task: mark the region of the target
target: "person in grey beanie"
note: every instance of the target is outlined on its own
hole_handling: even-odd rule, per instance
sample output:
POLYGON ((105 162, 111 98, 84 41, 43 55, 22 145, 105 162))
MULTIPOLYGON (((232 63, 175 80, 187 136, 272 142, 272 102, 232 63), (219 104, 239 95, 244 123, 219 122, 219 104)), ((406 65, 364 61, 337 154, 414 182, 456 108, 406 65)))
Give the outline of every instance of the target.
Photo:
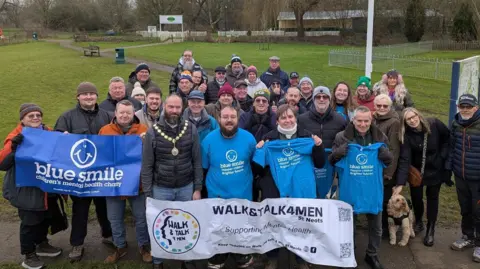
POLYGON ((299 105, 304 107, 308 110, 312 107, 314 103, 313 100, 313 92, 314 86, 313 82, 310 78, 305 76, 300 81, 298 86, 300 90, 301 98, 299 104, 299 105))

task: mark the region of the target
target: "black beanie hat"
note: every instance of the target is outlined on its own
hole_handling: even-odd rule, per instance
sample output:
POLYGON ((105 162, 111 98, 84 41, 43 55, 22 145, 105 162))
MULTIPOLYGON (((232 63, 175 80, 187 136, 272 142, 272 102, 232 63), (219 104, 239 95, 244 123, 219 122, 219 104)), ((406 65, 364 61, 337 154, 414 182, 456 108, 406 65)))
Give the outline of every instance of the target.
POLYGON ((135 70, 135 74, 136 74, 142 70, 147 70, 150 74, 150 71, 149 66, 145 63, 141 63, 138 65, 137 66, 135 70))

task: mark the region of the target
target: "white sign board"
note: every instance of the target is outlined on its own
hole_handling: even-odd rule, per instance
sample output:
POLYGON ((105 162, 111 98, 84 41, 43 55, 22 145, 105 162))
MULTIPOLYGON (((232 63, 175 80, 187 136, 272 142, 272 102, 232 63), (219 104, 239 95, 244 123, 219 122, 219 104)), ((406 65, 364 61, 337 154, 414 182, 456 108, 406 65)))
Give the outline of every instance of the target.
POLYGON ((148 32, 151 33, 155 33, 157 31, 156 26, 148 26, 148 32))
POLYGON ((452 79, 451 86, 450 103, 449 124, 451 123, 456 113, 458 113, 457 102, 458 98, 463 94, 467 93, 476 96, 478 100, 479 80, 480 56, 473 56, 465 59, 453 62, 452 67, 452 79))
POLYGON ((191 260, 208 259, 216 254, 227 253, 249 254, 254 253, 265 253, 276 248, 285 247, 299 256, 306 261, 314 264, 341 267, 355 267, 353 223, 353 211, 351 206, 344 202, 336 200, 316 199, 294 199, 290 198, 274 199, 267 199, 260 203, 252 202, 241 199, 205 199, 196 201, 180 202, 161 201, 147 198, 147 220, 152 249, 152 256, 165 259, 184 260, 191 260))
POLYGON ((160 24, 183 24, 183 15, 160 15, 160 24))

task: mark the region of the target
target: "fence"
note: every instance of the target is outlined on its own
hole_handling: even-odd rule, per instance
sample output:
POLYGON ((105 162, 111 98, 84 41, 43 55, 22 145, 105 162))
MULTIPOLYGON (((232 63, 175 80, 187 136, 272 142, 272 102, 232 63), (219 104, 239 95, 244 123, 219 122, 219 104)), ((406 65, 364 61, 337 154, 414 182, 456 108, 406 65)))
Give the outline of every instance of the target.
MULTIPOLYGON (((272 31, 251 31, 251 36, 296 36, 299 34, 296 32, 287 32, 280 30, 276 30, 272 31)), ((335 36, 339 36, 341 32, 337 31, 305 31, 305 36, 324 36, 328 35, 335 36)), ((218 36, 222 37, 225 36, 229 37, 230 36, 237 37, 242 36, 246 36, 248 35, 248 31, 218 31, 218 36)))
MULTIPOLYGON (((433 50, 433 41, 423 41, 425 42, 404 43, 402 44, 388 45, 373 47, 373 55, 383 56, 387 55, 404 56, 408 56, 413 55, 430 52, 433 50)), ((345 49, 340 49, 335 51, 343 51, 347 53, 365 53, 365 48, 347 48, 345 49)))
POLYGON ((475 50, 480 49, 480 42, 478 41, 461 42, 457 42, 452 40, 437 40, 433 42, 433 49, 436 50, 449 50, 453 51, 458 50, 475 50))
POLYGON ((153 37, 158 38, 163 41, 168 39, 170 38, 177 39, 181 39, 183 34, 183 37, 193 36, 196 37, 202 37, 207 36, 207 32, 205 31, 190 31, 178 32, 158 31, 154 32, 142 31, 137 31, 136 33, 144 37, 153 37))
MULTIPOLYGON (((373 72, 385 72, 392 69, 399 70, 403 75, 408 76, 446 81, 450 81, 451 77, 452 61, 441 60, 441 59, 418 58, 402 56, 394 56, 387 54, 381 54, 377 52, 372 58, 373 72)), ((329 66, 332 66, 364 70, 365 66, 365 53, 352 50, 333 50, 329 52, 329 66)))

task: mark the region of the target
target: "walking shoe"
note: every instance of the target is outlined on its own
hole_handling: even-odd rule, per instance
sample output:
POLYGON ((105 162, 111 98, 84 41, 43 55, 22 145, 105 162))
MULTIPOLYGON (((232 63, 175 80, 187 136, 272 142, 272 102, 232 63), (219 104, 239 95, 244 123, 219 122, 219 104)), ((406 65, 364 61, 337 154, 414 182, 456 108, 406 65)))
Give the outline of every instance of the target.
POLYGON ((35 252, 30 253, 25 255, 25 260, 23 261, 21 265, 23 268, 30 269, 40 269, 44 267, 44 262, 40 261, 38 257, 35 252))
POLYGON ((104 261, 104 263, 116 263, 120 258, 124 257, 127 253, 127 248, 117 248, 114 253, 113 253, 107 257, 104 261))
POLYGON ((382 269, 384 268, 380 263, 378 259, 378 256, 372 256, 366 255, 364 261, 373 269, 382 269))
POLYGON ((71 262, 76 262, 81 260, 82 259, 84 250, 83 245, 79 245, 81 246, 74 246, 68 256, 71 262))
POLYGON ((152 258, 150 250, 150 246, 149 245, 145 245, 141 247, 140 247, 139 251, 142 258, 143 262, 150 263, 152 262, 152 258))
POLYGON ((414 227, 414 231, 416 235, 422 232, 425 228, 424 224, 423 222, 419 222, 417 223, 416 223, 414 227))
POLYGON ((108 245, 114 247, 115 247, 114 243, 111 236, 109 237, 102 238, 102 243, 106 245, 108 245))
POLYGON ((463 235, 462 238, 456 241, 451 245, 451 249, 458 251, 465 250, 463 249, 474 247, 474 243, 473 240, 469 239, 468 238, 466 235, 463 235))
POLYGON ((45 241, 36 246, 36 254, 41 257, 56 257, 62 254, 62 249, 57 247, 55 247, 49 244, 48 241, 45 241))
POLYGON ((473 254, 473 261, 475 262, 480 263, 480 247, 475 247, 473 254))
POLYGON ((220 264, 212 264, 209 262, 207 266, 208 269, 223 269, 225 264, 224 263, 220 264))

